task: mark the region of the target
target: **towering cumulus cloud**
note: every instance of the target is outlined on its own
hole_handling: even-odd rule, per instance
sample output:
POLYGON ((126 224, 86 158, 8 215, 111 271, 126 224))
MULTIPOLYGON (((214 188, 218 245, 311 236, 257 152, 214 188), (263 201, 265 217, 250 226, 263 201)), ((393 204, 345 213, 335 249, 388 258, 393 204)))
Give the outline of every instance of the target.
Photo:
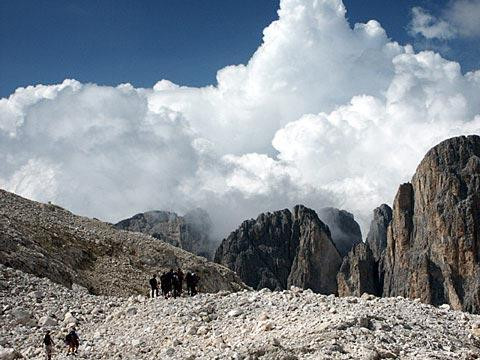
POLYGON ((278 12, 279 18, 264 30, 263 42, 246 65, 229 66, 218 71, 216 85, 202 88, 182 87, 162 79, 151 89, 137 89, 128 84, 110 87, 67 80, 58 85, 21 88, 0 103, 0 187, 37 200, 52 201, 80 213, 113 221, 147 209, 169 209, 181 212, 197 205, 209 211, 220 232, 231 230, 242 219, 266 210, 302 203, 312 207, 335 206, 345 208, 366 221, 372 209, 382 202, 391 202, 398 183, 411 177, 417 164, 427 149, 447 137, 480 132, 480 71, 463 74, 459 65, 431 52, 415 53, 410 46, 401 46, 388 38, 380 24, 374 20, 350 27, 345 17, 345 9, 340 0, 282 0, 278 12))

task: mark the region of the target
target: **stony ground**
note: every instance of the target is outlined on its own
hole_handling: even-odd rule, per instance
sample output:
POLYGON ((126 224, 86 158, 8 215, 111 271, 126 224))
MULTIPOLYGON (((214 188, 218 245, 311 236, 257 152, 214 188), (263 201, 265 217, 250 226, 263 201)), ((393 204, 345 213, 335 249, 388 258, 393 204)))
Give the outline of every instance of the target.
POLYGON ((45 329, 52 330, 56 343, 54 359, 66 358, 63 339, 69 327, 75 324, 81 339, 81 345, 77 358, 84 359, 380 359, 385 358, 408 359, 480 359, 480 316, 449 310, 447 306, 438 308, 401 298, 349 297, 341 298, 319 295, 297 289, 281 292, 259 291, 246 291, 235 293, 201 294, 193 298, 185 297, 177 299, 148 299, 144 297, 121 298, 89 295, 83 288, 67 289, 46 279, 42 279, 0 265, 0 360, 24 356, 30 359, 44 359, 42 344, 45 329))

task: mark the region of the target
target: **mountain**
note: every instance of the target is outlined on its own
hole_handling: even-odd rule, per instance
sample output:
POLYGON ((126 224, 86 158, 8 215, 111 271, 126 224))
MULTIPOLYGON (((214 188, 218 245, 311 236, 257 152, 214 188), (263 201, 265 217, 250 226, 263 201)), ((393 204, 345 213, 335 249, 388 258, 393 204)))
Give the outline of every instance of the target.
POLYGON ((354 215, 344 210, 337 209, 332 207, 327 207, 319 210, 318 213, 319 218, 329 227, 332 239, 337 249, 342 257, 346 256, 351 249, 357 244, 362 243, 362 236, 360 226, 354 219, 354 215))
POLYGON ((449 304, 453 309, 476 313, 480 313, 480 136, 457 137, 446 140, 431 149, 425 156, 417 168, 411 182, 400 185, 394 201, 392 213, 386 205, 376 208, 366 244, 361 248, 355 247, 344 260, 337 278, 339 282, 339 294, 343 296, 357 295, 365 291, 376 294, 371 279, 377 281, 380 289, 378 293, 386 297, 399 296, 419 299, 423 302, 435 305, 449 304))
POLYGON ((42 277, 47 277, 53 281, 69 287, 75 284, 88 288, 91 293, 125 296, 147 292, 148 280, 154 273, 159 273, 173 267, 196 271, 201 279, 201 290, 205 292, 213 292, 221 290, 239 290, 245 287, 241 280, 232 272, 224 267, 207 261, 181 249, 143 234, 117 230, 107 223, 75 215, 55 205, 34 202, 0 189, 0 263, 42 277))
POLYGON ((215 254, 215 261, 226 266, 237 273, 246 284, 256 289, 267 288, 272 289, 286 289, 293 285, 303 288, 309 288, 316 292, 330 294, 338 292, 335 277, 341 262, 341 257, 331 239, 329 228, 320 220, 315 212, 301 205, 296 205, 292 211, 287 209, 270 213, 259 214, 258 218, 245 221, 221 243, 215 254))
POLYGON ((115 228, 125 230, 144 233, 198 255, 211 259, 213 256, 215 244, 211 237, 212 228, 213 226, 210 218, 208 214, 205 210, 197 208, 188 212, 182 217, 173 212, 161 211, 151 211, 137 214, 130 218, 121 221, 114 225, 115 228))
POLYGON ((444 141, 430 150, 419 165, 411 182, 401 185, 394 201, 392 222, 389 228, 386 252, 384 262, 385 278, 383 296, 401 296, 420 299, 424 302, 437 305, 445 303, 449 304, 455 309, 479 313, 480 309, 480 136, 474 135, 457 137, 444 141))

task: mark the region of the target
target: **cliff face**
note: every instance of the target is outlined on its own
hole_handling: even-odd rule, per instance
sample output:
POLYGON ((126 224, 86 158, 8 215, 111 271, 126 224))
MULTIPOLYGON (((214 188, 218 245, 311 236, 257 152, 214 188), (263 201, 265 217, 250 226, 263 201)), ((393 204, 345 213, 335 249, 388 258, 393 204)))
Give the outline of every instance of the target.
POLYGON ((354 246, 362 242, 362 236, 360 226, 354 219, 354 215, 346 211, 330 207, 319 209, 318 215, 322 222, 324 222, 329 228, 331 233, 331 237, 337 249, 342 257, 345 257, 354 246))
POLYGON ((387 245, 387 233, 388 227, 392 219, 392 210, 387 204, 382 204, 374 210, 372 219, 367 237, 366 242, 371 250, 375 261, 380 261, 382 254, 385 249, 387 245))
POLYGON ((201 209, 195 209, 188 212, 183 216, 180 216, 173 212, 163 211, 151 211, 137 214, 130 218, 121 221, 114 225, 115 228, 125 230, 139 232, 147 234, 200 256, 203 256, 210 260, 213 256, 214 248, 214 243, 211 237, 212 223, 210 218, 207 212, 201 209))
POLYGON ((241 280, 231 271, 164 242, 143 234, 117 230, 109 224, 93 219, 77 216, 55 205, 36 203, 0 189, 0 263, 42 277, 47 277, 51 280, 69 287, 76 283, 89 289, 92 293, 118 296, 142 293, 146 294, 148 290, 148 280, 153 274, 175 267, 196 271, 201 279, 200 286, 202 291, 211 292, 222 290, 238 290, 245 287, 241 280))
POLYGON ((320 221, 317 215, 314 211, 298 204, 291 213, 289 209, 259 215, 256 220, 248 220, 242 223, 240 227, 223 240, 215 255, 215 261, 222 264, 235 271, 246 284, 255 288, 285 289, 293 285, 322 293, 336 293, 337 289, 335 277, 341 262, 341 258, 331 239, 328 227, 320 221))
POLYGON ((413 298, 419 298, 424 302, 435 304, 449 303, 453 308, 480 313, 480 136, 463 136, 446 140, 430 150, 419 165, 411 183, 401 185, 394 201, 392 222, 389 228, 384 264, 385 277, 383 296, 403 296, 413 298))
POLYGON ((381 294, 381 285, 379 279, 378 268, 378 264, 375 260, 374 256, 368 244, 362 243, 355 246, 343 260, 341 267, 337 275, 338 290, 339 296, 360 296, 364 293, 372 294, 377 296, 381 294))

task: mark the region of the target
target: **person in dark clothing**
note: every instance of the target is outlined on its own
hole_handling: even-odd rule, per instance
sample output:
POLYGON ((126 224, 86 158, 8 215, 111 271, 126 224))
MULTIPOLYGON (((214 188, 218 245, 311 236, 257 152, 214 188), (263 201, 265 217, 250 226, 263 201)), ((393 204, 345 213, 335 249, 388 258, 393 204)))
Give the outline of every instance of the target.
POLYGON ((187 291, 190 296, 193 296, 197 294, 197 290, 196 288, 198 284, 199 280, 199 278, 197 274, 193 272, 187 272, 185 279, 186 281, 187 287, 187 291))
POLYGON ((159 294, 158 287, 158 282, 156 278, 156 273, 155 275, 154 273, 153 278, 151 278, 149 282, 151 287, 151 297, 154 298, 156 293, 157 298, 159 294))
POLYGON ((45 346, 46 356, 47 360, 51 360, 52 356, 54 343, 51 337, 50 332, 51 331, 46 331, 46 333, 43 342, 45 346))
POLYGON ((180 288, 180 280, 177 272, 173 272, 172 275, 172 294, 174 298, 175 298, 180 295, 179 286, 180 288))
POLYGON ((169 298, 168 297, 172 289, 172 285, 173 269, 172 269, 168 272, 163 274, 160 279, 161 280, 161 284, 162 292, 165 298, 169 298))
POLYGON ((187 294, 190 295, 191 295, 191 289, 192 281, 191 272, 189 271, 188 270, 185 276, 186 285, 187 289, 187 294))
POLYGON ((192 276, 191 282, 192 280, 191 291, 191 296, 195 296, 197 293, 197 287, 200 279, 198 275, 194 272, 193 272, 191 276, 192 276))
POLYGON ((76 355, 78 351, 79 343, 79 338, 76 332, 75 328, 72 328, 70 332, 67 335, 65 341, 67 345, 68 349, 67 350, 67 356, 71 354, 76 355))
POLYGON ((180 268, 177 269, 177 273, 179 280, 179 295, 181 296, 183 289, 184 274, 180 268))

